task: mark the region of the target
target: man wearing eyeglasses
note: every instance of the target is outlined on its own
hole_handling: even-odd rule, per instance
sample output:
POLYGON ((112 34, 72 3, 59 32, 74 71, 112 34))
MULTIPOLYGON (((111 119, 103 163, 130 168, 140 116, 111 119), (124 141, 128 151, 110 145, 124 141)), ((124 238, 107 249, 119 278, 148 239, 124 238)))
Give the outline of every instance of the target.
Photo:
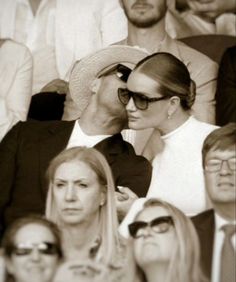
POLYGON ((236 264, 236 123, 229 123, 229 124, 210 133, 204 142, 202 151, 206 188, 210 199, 212 203, 213 209, 202 213, 192 218, 198 233, 201 245, 202 266, 205 273, 213 282, 234 282, 236 278, 235 268, 236 264))
POLYGON ((141 197, 146 195, 150 182, 152 169, 150 163, 143 157, 136 155, 131 144, 124 141, 120 133, 127 125, 127 115, 124 105, 118 100, 117 89, 125 86, 131 67, 147 55, 143 50, 126 46, 112 46, 100 50, 88 56, 76 63, 72 71, 69 83, 70 92, 74 100, 78 105, 77 120, 71 121, 57 121, 43 122, 31 121, 18 123, 5 137, 0 144, 0 236, 2 230, 17 217, 32 213, 44 214, 47 185, 45 178, 45 173, 50 161, 64 149, 79 146, 95 147, 105 156, 112 169, 115 184, 118 188, 117 197, 118 210, 126 210, 137 197, 136 194, 141 197))

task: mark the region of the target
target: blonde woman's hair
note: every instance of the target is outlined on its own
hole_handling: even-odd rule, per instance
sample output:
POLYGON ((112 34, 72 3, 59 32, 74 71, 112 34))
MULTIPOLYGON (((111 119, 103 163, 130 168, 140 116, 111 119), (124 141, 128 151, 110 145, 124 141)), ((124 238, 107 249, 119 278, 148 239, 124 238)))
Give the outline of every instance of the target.
POLYGON ((56 170, 63 163, 76 161, 80 161, 86 163, 94 171, 97 176, 99 183, 105 187, 106 191, 106 199, 105 204, 100 207, 100 235, 102 239, 100 247, 98 253, 98 257, 100 257, 105 264, 109 265, 114 257, 116 252, 119 247, 118 231, 118 223, 116 210, 115 197, 115 190, 113 178, 111 170, 109 165, 106 160, 104 156, 94 148, 80 147, 76 147, 62 151, 59 155, 58 155, 51 161, 47 171, 47 176, 49 183, 49 187, 47 195, 46 206, 46 217, 56 223, 60 226, 60 224, 54 199, 53 194, 53 182, 56 170))
MULTIPOLYGON (((169 266, 165 282, 203 282, 207 282, 207 280, 203 274, 201 270, 200 263, 200 249, 198 237, 194 227, 191 221, 184 213, 174 206, 164 201, 154 198, 147 200, 144 204, 143 209, 137 214, 135 218, 137 218, 146 208, 158 206, 162 207, 167 210, 169 214, 172 218, 174 223, 174 227, 176 232, 177 242, 176 248, 173 251, 172 256, 169 263, 169 266)), ((144 274, 141 269, 137 266, 138 271, 142 281, 147 281, 144 274)))

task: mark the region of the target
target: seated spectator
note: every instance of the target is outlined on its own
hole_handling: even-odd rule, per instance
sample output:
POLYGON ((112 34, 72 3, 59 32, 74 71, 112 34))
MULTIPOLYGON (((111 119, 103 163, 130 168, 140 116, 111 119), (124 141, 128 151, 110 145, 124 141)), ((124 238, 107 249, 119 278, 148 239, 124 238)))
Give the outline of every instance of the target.
POLYGON ((235 14, 236 10, 236 5, 235 0, 224 0, 226 1, 218 0, 173 0, 169 2, 169 8, 166 19, 166 29, 172 38, 180 38, 198 35, 207 34, 221 34, 235 36, 236 32, 236 28, 235 24, 236 18, 235 14))
POLYGON ((125 63, 133 66, 141 59, 146 56, 145 52, 132 47, 122 46, 109 46, 79 61, 73 69, 70 80, 70 88, 71 94, 80 106, 78 113, 79 120, 69 121, 54 121, 44 122, 34 121, 20 122, 10 130, 0 144, 0 184, 0 234, 7 225, 16 218, 32 212, 42 214, 44 213, 47 184, 45 177, 45 173, 50 161, 65 148, 80 146, 96 147, 106 158, 111 168, 116 186, 125 186, 125 192, 129 196, 120 204, 130 204, 136 196, 145 196, 150 183, 152 170, 150 163, 143 157, 136 155, 132 146, 123 140, 120 131, 127 126, 127 116, 124 105, 118 100, 117 89, 126 85, 127 73, 130 73, 130 69, 120 64, 125 63))
POLYGON ((172 55, 168 53, 154 53, 139 62, 129 76, 127 83, 127 88, 119 88, 118 93, 119 99, 126 107, 128 118, 128 125, 130 129, 140 130, 146 128, 154 128, 157 133, 157 139, 153 134, 152 145, 147 144, 148 148, 157 146, 158 138, 160 133, 162 143, 153 161, 153 169, 152 180, 146 197, 158 197, 173 204, 183 211, 187 214, 195 214, 206 209, 206 202, 203 171, 202 167, 201 148, 205 137, 217 127, 212 125, 198 121, 189 113, 194 102, 196 93, 195 90, 195 83, 191 80, 189 72, 187 68, 182 62, 172 55))
MULTIPOLYGON (((191 111, 196 118, 201 121, 214 124, 215 122, 215 98, 216 82, 218 70, 217 64, 201 53, 176 40, 172 39, 167 33, 165 29, 165 19, 167 11, 167 5, 171 1, 165 0, 140 1, 130 0, 121 0, 123 7, 128 20, 128 37, 119 43, 122 44, 144 48, 150 53, 161 52, 166 52, 175 56, 186 65, 191 75, 191 79, 195 81, 196 85, 196 98, 191 111)), ((144 148, 154 129, 150 128, 137 132, 133 131, 131 135, 130 133, 125 139, 133 144, 137 154, 141 154, 145 156, 144 148)))
POLYGON ((236 262, 236 201, 236 123, 231 123, 210 133, 205 140, 203 146, 202 153, 206 187, 210 199, 212 203, 213 209, 204 212, 194 217, 193 222, 197 230, 199 236, 201 248, 201 261, 203 270, 210 280, 216 282, 221 281, 234 282, 236 278, 235 268, 236 262))
POLYGON ((139 279, 136 281, 147 282, 154 282, 158 281, 173 282, 201 282, 206 281, 200 268, 200 261, 199 244, 197 235, 191 220, 187 217, 177 208, 166 202, 154 198, 152 199, 138 199, 133 205, 120 227, 120 231, 123 236, 130 238, 130 245, 139 279))
POLYGON ((0 141, 11 128, 14 125, 19 121, 25 121, 27 116, 29 106, 31 97, 32 85, 32 60, 31 55, 27 48, 21 44, 20 44, 8 39, 0 39, 0 141))
POLYGON ((236 122, 236 46, 229 48, 225 51, 221 61, 219 70, 216 97, 216 123, 221 126, 225 125, 230 122, 236 122))
POLYGON ((124 13, 119 4, 119 0, 92 0, 88 1, 66 0, 26 0, 22 1, 14 0, 0 0, 0 37, 10 38, 26 45, 30 50, 33 56, 34 63, 33 76, 33 94, 39 93, 42 87, 54 79, 62 79, 68 81, 69 77, 70 71, 75 61, 98 50, 125 38, 127 34, 127 23, 124 13))
MULTIPOLYGON (((66 261, 72 261, 72 263, 66 264, 66 269, 62 265, 63 271, 59 271, 58 279, 64 278, 64 281, 82 281, 78 278, 83 275, 82 269, 86 266, 85 262, 91 260, 87 267, 93 262, 96 270, 96 263, 106 266, 98 269, 98 277, 104 281, 112 282, 119 277, 125 281, 125 276, 124 267, 127 263, 124 254, 124 249, 118 235, 118 224, 115 201, 115 188, 111 170, 103 155, 93 148, 79 147, 75 147, 62 152, 52 160, 48 168, 49 188, 47 197, 46 212, 46 217, 56 223, 57 223, 62 232, 63 238, 63 248, 66 261), (105 279, 107 272, 109 272, 109 279, 105 279), (69 276, 65 278, 64 270, 69 276)), ((96 271, 90 273, 85 272, 84 275, 89 275, 91 282, 96 271)))
POLYGON ((33 216, 29 216, 27 217, 21 218, 14 222, 7 230, 4 236, 2 244, 7 272, 6 282, 30 282, 28 281, 37 282, 51 282, 58 266, 63 256, 62 252, 60 232, 55 224, 41 217, 33 216))

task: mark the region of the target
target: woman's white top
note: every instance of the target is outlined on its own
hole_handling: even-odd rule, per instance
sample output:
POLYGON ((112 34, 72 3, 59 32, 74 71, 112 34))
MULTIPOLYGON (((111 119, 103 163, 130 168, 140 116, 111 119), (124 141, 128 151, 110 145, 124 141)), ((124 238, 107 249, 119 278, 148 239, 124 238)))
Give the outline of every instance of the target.
POLYGON ((173 131, 161 137, 165 144, 163 151, 156 156, 153 161, 153 174, 147 197, 158 197, 176 206, 188 215, 194 215, 206 209, 206 197, 202 161, 202 155, 201 151, 203 143, 207 135, 212 131, 217 128, 216 126, 201 122, 192 117, 190 117, 185 123, 173 131))

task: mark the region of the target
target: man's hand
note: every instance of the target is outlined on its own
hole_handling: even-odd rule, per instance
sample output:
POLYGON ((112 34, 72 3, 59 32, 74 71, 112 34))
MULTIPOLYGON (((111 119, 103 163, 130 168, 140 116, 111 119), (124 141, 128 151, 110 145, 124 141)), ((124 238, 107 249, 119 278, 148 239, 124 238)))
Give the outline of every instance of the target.
POLYGON ((127 187, 119 186, 118 185, 119 192, 116 192, 116 204, 118 216, 119 220, 122 220, 129 210, 134 201, 139 197, 132 191, 127 187))
POLYGON ((236 12, 236 4, 235 0, 190 0, 186 0, 189 7, 192 10, 196 13, 204 15, 209 17, 213 17, 215 18, 224 13, 231 12, 233 13, 236 12))

